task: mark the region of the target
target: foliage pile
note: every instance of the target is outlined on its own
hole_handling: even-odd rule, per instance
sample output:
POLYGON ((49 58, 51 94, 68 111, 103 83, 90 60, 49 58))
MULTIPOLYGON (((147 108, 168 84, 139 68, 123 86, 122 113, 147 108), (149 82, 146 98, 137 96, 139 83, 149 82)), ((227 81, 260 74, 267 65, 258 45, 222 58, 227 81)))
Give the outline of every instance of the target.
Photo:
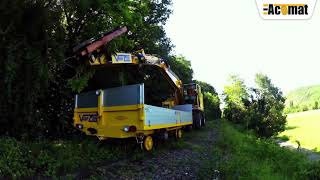
POLYGON ((258 135, 262 137, 270 137, 276 135, 280 132, 285 131, 286 117, 283 113, 284 106, 285 100, 280 90, 272 84, 270 79, 265 75, 261 74, 257 74, 255 80, 257 87, 248 89, 245 85, 243 80, 236 76, 230 76, 231 85, 225 86, 224 93, 226 106, 224 110, 224 118, 235 123, 242 125, 248 129, 252 129, 258 135))
POLYGON ((315 85, 313 86, 302 87, 289 92, 286 96, 286 104, 285 113, 290 113, 306 111, 311 110, 320 109, 320 85, 315 85))
POLYGON ((236 128, 228 122, 222 120, 221 125, 221 129, 218 129, 222 132, 216 146, 212 148, 212 156, 219 158, 214 162, 210 161, 202 169, 202 173, 203 178, 210 176, 219 177, 222 179, 320 179, 320 175, 319 171, 320 161, 316 162, 311 162, 301 153, 285 148, 281 147, 271 140, 257 138, 256 135, 236 128))

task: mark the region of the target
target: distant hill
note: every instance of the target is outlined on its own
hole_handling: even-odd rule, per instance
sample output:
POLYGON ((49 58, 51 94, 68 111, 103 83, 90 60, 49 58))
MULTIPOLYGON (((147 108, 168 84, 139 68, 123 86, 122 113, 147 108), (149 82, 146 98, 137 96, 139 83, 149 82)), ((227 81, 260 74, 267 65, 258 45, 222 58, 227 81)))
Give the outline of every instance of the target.
POLYGON ((285 112, 287 113, 305 111, 313 109, 319 109, 320 107, 320 84, 318 85, 309 86, 298 88, 288 93, 286 97, 287 98, 286 103, 286 107, 285 112))

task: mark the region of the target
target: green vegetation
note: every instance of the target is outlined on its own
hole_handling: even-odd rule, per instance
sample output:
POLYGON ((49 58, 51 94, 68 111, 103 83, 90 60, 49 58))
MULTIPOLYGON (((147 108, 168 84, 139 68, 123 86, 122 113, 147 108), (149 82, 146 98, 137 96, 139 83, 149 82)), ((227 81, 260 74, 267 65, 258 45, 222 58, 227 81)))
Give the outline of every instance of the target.
POLYGON ((172 57, 168 59, 168 61, 170 65, 170 67, 174 72, 182 81, 183 83, 188 84, 186 83, 191 83, 193 78, 193 70, 191 64, 191 62, 187 60, 184 56, 180 55, 181 56, 172 57))
POLYGON ((204 104, 204 108, 206 119, 210 120, 213 119, 220 119, 222 113, 220 107, 220 99, 214 87, 209 84, 205 82, 194 80, 194 82, 200 85, 203 95, 204 104))
MULTIPOLYGON (((119 26, 127 26, 130 32, 110 42, 107 48, 110 53, 119 52, 131 52, 143 48, 146 53, 158 55, 167 61, 185 84, 191 82, 193 78, 193 71, 190 63, 185 57, 172 55, 171 51, 173 46, 165 33, 164 26, 172 11, 171 6, 171 0, 153 1, 139 1, 125 0, 121 1, 101 0, 97 1, 87 0, 74 0, 70 1, 48 0, 23 1, 15 0, 5 0, 1 3, 0 12, 0 78, 0 134, 12 136, 21 139, 55 138, 64 138, 74 133, 72 126, 73 106, 74 93, 84 88, 93 72, 87 67, 80 66, 72 60, 72 48, 85 40, 97 36, 99 33, 109 31, 119 26)), ((215 109, 218 103, 214 92, 210 92, 214 97, 208 95, 207 102, 213 102, 215 109)))
MULTIPOLYGON (((108 0, 74 0, 68 1, 48 0, 21 1, 17 0, 2 0, 0 8, 0 126, 0 177, 10 177, 59 176, 92 163, 113 160, 126 157, 126 150, 111 146, 105 147, 93 140, 83 140, 79 134, 72 125, 74 94, 84 88, 94 72, 90 68, 82 66, 73 59, 72 48, 85 40, 91 38, 120 26, 127 26, 131 32, 107 44, 108 53, 121 52, 132 52, 143 48, 146 53, 158 55, 168 62, 171 67, 186 84, 193 81, 193 71, 190 62, 185 57, 172 55, 171 51, 173 46, 165 33, 164 26, 172 11, 171 6, 171 0, 154 1, 146 0, 141 1, 133 0, 112 1, 108 0), (73 136, 78 138, 70 140, 73 136)), ((202 82, 205 94, 206 114, 210 117, 220 117, 221 112, 219 108, 220 101, 214 88, 208 84, 202 82)), ((178 147, 181 143, 175 143, 178 147)))
POLYGON ((115 160, 119 157, 122 151, 117 147, 110 147, 108 148, 101 146, 96 142, 91 140, 77 141, 76 140, 70 141, 42 141, 26 142, 18 141, 13 138, 4 137, 0 139, 0 177, 33 177, 38 176, 42 177, 49 176, 60 176, 78 169, 92 163, 99 161, 115 160))
POLYGON ((155 157, 164 152, 168 152, 185 148, 191 148, 195 150, 200 147, 196 145, 185 141, 194 138, 198 139, 205 138, 210 128, 207 128, 202 131, 194 131, 191 133, 185 133, 181 141, 177 141, 172 137, 164 143, 157 141, 159 144, 154 151, 150 153, 141 150, 134 139, 119 140, 115 141, 110 140, 105 142, 99 142, 96 138, 86 137, 83 139, 79 139, 52 141, 45 140, 28 142, 26 141, 19 141, 13 138, 7 137, 0 138, 0 178, 7 177, 23 178, 24 177, 37 177, 41 179, 45 177, 75 178, 80 171, 89 171, 100 178, 100 174, 97 172, 97 167, 125 160, 126 161, 138 161, 145 160, 151 157, 155 157))
POLYGON ((236 76, 231 76, 230 85, 225 86, 224 92, 226 107, 224 110, 224 118, 232 122, 239 124, 248 129, 252 129, 255 133, 261 137, 271 137, 278 134, 280 132, 284 131, 285 127, 286 120, 286 116, 283 115, 284 104, 285 100, 280 89, 273 85, 270 79, 266 75, 262 74, 256 74, 255 81, 257 87, 249 90, 244 84, 243 80, 236 76))
POLYGON ((313 86, 302 87, 288 93, 286 101, 286 105, 285 112, 288 113, 299 112, 306 111, 314 109, 319 109, 320 107, 319 102, 320 104, 320 85, 315 85, 313 86))
POLYGON ((221 179, 320 179, 320 162, 309 162, 303 154, 281 147, 271 140, 258 138, 252 133, 238 129, 228 122, 222 120, 220 130, 221 131, 219 140, 216 145, 212 150, 211 155, 218 158, 215 162, 211 161, 204 163, 204 167, 202 168, 201 177, 204 179, 211 176, 213 177, 220 176, 221 179))
POLYGON ((78 90, 86 86, 89 76, 84 68, 84 70, 72 61, 72 48, 76 45, 103 32, 109 31, 119 26, 127 26, 131 33, 124 35, 108 44, 109 53, 119 52, 131 52, 143 48, 147 53, 156 54, 165 59, 176 59, 169 54, 173 46, 165 33, 164 26, 171 12, 171 0, 153 1, 140 1, 124 0, 115 2, 110 0, 73 0, 69 1, 49 0, 22 1, 18 0, 3 0, 0 7, 0 60, 0 135, 4 134, 15 137, 32 139, 49 137, 54 138, 67 136, 73 133, 72 122, 73 99, 74 95, 71 89, 70 83, 73 89, 78 90))
POLYGON ((282 133, 279 135, 284 135, 289 137, 290 141, 296 145, 296 141, 299 141, 302 147, 312 150, 316 149, 318 152, 320 149, 320 140, 319 142, 320 136, 319 128, 320 126, 320 111, 318 110, 316 111, 310 111, 298 113, 290 114, 288 116, 288 122, 286 130, 282 133))

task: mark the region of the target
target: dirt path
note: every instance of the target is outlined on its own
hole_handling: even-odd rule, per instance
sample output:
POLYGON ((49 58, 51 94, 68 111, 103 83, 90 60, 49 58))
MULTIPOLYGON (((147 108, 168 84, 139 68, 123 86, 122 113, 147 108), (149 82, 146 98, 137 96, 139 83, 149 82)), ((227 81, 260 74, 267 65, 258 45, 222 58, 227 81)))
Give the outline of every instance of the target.
POLYGON ((165 142, 165 144, 161 144, 159 148, 152 154, 141 152, 143 154, 132 154, 132 158, 130 158, 109 164, 102 165, 95 168, 91 168, 90 173, 90 178, 107 179, 197 179, 201 170, 204 165, 204 163, 214 159, 211 152, 219 135, 217 122, 210 122, 205 128, 201 130, 184 133, 185 137, 178 142, 165 142), (168 143, 174 146, 171 148, 162 148, 161 146, 168 143), (141 155, 141 159, 136 157, 141 155))
POLYGON ((297 150, 297 151, 302 153, 306 155, 311 161, 315 161, 320 160, 320 154, 304 148, 299 147, 298 149, 298 145, 293 143, 289 141, 284 141, 286 142, 281 142, 277 143, 282 147, 285 147, 291 149, 297 150))

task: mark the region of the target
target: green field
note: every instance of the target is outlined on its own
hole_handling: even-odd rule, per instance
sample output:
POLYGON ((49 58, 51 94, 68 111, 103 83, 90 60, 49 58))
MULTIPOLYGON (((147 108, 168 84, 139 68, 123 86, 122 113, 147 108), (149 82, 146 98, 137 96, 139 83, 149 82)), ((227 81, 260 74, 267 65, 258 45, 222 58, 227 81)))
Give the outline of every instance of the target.
POLYGON ((317 151, 320 151, 320 110, 313 110, 315 111, 310 111, 298 113, 289 114, 287 118, 288 121, 286 131, 280 134, 280 136, 287 135, 290 139, 290 141, 296 144, 296 140, 300 142, 302 147, 306 148, 311 150, 317 148, 317 151))

